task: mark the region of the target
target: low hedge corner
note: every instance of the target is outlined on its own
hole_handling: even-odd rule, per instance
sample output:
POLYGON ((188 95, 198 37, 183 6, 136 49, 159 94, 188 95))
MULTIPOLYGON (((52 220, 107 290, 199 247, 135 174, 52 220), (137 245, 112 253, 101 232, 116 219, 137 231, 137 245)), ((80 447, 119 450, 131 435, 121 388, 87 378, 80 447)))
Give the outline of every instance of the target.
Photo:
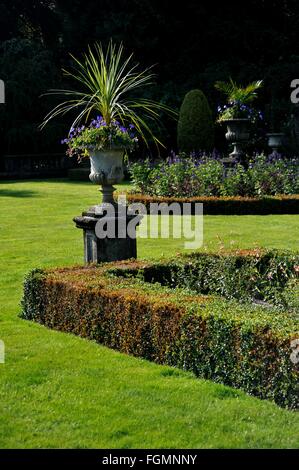
POLYGON ((258 397, 273 400, 280 406, 296 409, 299 405, 298 364, 292 358, 292 341, 299 338, 298 299, 298 275, 299 257, 293 254, 256 251, 219 254, 197 254, 177 257, 168 261, 154 263, 136 260, 95 265, 43 270, 35 269, 25 277, 21 318, 36 321, 48 327, 79 335, 120 351, 160 363, 179 367, 193 372, 198 376, 238 388, 258 397))

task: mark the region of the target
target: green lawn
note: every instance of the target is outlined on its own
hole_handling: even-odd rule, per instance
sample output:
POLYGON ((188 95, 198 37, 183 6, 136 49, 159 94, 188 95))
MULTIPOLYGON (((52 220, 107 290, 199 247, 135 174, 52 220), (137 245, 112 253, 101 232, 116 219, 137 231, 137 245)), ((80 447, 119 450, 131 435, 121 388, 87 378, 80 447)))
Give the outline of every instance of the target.
MULTIPOLYGON (((253 398, 240 391, 195 378, 190 374, 123 355, 83 339, 54 331, 18 318, 23 276, 30 269, 37 266, 53 266, 77 263, 82 261, 82 232, 74 228, 72 218, 101 198, 95 186, 86 182, 52 181, 9 182, 0 184, 1 219, 0 223, 1 245, 0 256, 1 264, 0 283, 1 291, 0 338, 6 343, 6 364, 0 364, 0 448, 64 447, 75 448, 105 447, 110 448, 178 448, 182 447, 209 448, 223 448, 298 447, 299 418, 298 413, 282 410, 272 403, 253 398)), ((221 245, 247 248, 257 246, 298 249, 299 216, 204 216, 204 239, 207 250, 218 249, 221 245)), ((173 255, 183 248, 183 240, 142 240, 138 241, 139 257, 150 258, 173 255)))

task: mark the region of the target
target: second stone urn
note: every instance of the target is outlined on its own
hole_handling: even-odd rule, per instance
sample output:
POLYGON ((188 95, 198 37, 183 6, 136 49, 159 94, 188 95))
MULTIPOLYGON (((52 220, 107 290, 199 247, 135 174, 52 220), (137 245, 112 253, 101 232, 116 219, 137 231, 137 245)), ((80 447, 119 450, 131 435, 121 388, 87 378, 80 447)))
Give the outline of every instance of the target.
POLYGON ((283 145, 284 135, 284 133, 269 133, 267 134, 268 140, 268 145, 270 148, 272 152, 276 152, 276 154, 283 145))
POLYGON ((121 182, 124 178, 123 165, 123 159, 124 151, 123 149, 115 148, 116 149, 99 150, 95 151, 90 154, 90 173, 89 178, 93 183, 101 185, 102 187, 101 191, 103 195, 102 203, 114 203, 113 196, 114 189, 113 185, 121 182))
POLYGON ((233 145, 233 150, 230 154, 230 158, 234 161, 240 161, 244 153, 243 150, 243 146, 249 141, 250 135, 250 119, 229 119, 224 121, 227 127, 227 131, 225 135, 227 141, 233 145))

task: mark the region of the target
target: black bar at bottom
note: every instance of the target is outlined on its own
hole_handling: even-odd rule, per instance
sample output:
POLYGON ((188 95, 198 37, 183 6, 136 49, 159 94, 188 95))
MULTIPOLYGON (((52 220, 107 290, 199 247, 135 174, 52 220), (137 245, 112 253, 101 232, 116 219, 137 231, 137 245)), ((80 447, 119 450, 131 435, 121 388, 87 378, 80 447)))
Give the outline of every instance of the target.
POLYGON ((17 465, 17 468, 26 468, 28 464, 32 468, 45 465, 50 469, 52 465, 54 470, 57 466, 64 465, 72 465, 72 468, 106 468, 111 465, 124 468, 141 468, 141 466, 162 466, 175 465, 190 466, 194 468, 203 469, 212 463, 221 465, 228 464, 231 469, 236 468, 240 469, 240 465, 247 464, 266 464, 268 467, 271 460, 274 459, 276 464, 281 464, 285 468, 288 463, 298 461, 299 454, 298 450, 235 450, 231 449, 227 450, 183 449, 185 450, 157 449, 140 449, 122 450, 116 449, 82 450, 78 449, 70 450, 35 450, 0 450, 0 468, 4 470, 11 468, 12 465, 17 465))

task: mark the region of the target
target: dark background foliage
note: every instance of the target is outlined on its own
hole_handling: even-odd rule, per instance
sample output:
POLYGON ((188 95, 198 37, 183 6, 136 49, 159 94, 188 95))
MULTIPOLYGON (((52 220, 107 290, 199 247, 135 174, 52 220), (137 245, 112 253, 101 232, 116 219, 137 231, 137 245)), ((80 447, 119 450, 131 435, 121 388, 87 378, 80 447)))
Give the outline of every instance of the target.
MULTIPOLYGON (((6 104, 0 107, 0 127, 2 147, 1 154, 52 151, 62 150, 59 143, 67 129, 68 119, 56 122, 41 134, 36 128, 45 114, 55 102, 48 98, 39 99, 39 95, 51 87, 58 88, 66 85, 60 67, 70 65, 69 52, 79 56, 88 45, 100 40, 105 46, 111 37, 116 42, 123 42, 128 53, 133 51, 136 59, 143 66, 156 65, 157 83, 148 94, 178 109, 186 92, 194 88, 203 89, 214 113, 220 98, 214 87, 215 80, 226 80, 230 76, 242 83, 264 78, 265 85, 257 105, 268 114, 268 128, 273 127, 278 119, 280 125, 284 120, 289 121, 292 111, 289 98, 291 80, 299 76, 299 5, 297 0, 249 0, 245 2, 224 2, 189 0, 180 4, 167 0, 5 0, 0 2, 0 78, 6 82, 6 104), (270 103, 275 103, 275 117, 269 110, 270 103)), ((168 148, 176 148, 176 124, 164 120, 163 139, 168 148)), ((215 143, 221 147, 220 132, 215 143)))

